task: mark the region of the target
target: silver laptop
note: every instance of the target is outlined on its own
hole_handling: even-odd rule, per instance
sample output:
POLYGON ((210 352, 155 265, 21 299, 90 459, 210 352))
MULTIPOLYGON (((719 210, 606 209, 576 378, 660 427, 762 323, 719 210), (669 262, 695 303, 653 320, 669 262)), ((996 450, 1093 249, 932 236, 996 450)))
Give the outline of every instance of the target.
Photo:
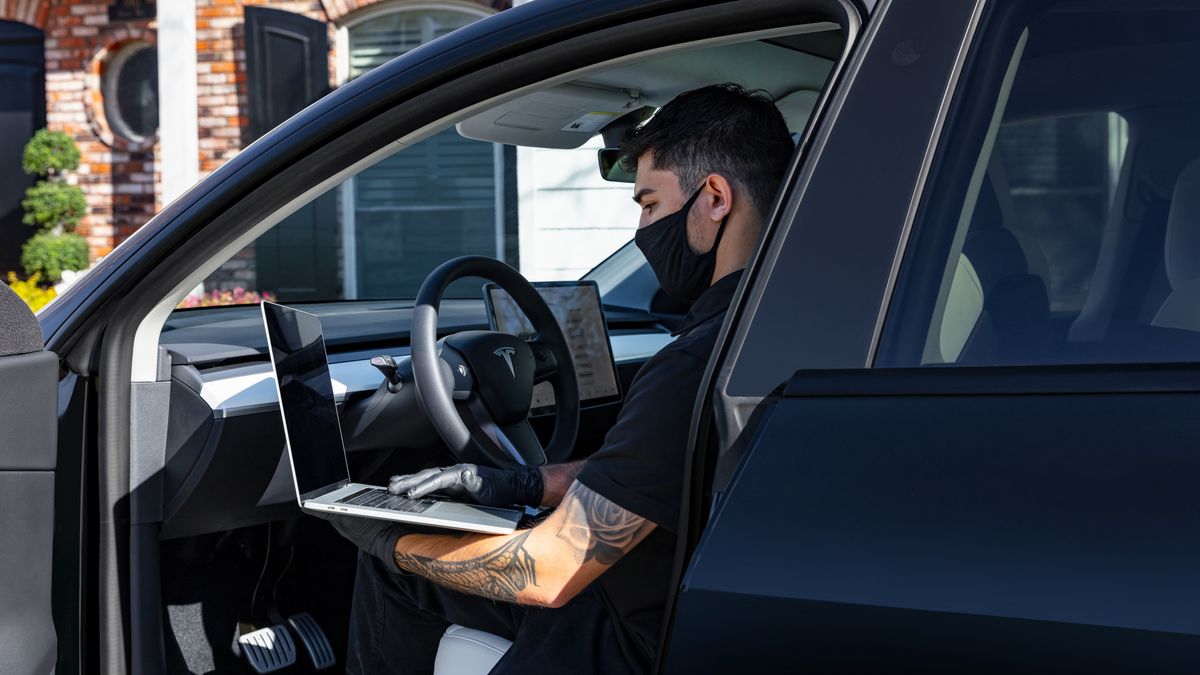
POLYGON ((263 302, 261 306, 283 422, 283 427, 299 504, 305 510, 337 513, 477 532, 502 534, 514 531, 523 512, 519 510, 494 508, 427 497, 416 499, 393 495, 384 488, 351 482, 320 321, 317 316, 270 302, 263 302))

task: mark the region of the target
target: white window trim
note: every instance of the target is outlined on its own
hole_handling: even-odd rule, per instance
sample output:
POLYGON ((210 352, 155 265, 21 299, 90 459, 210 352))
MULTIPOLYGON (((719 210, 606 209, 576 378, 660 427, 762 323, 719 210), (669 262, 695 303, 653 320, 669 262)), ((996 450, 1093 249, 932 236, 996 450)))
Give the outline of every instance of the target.
POLYGON ((171 0, 158 7, 158 24, 157 47, 159 51, 159 133, 160 151, 158 167, 161 173, 160 204, 165 206, 184 193, 199 180, 197 77, 176 77, 175 73, 197 73, 197 64, 195 19, 196 13, 195 0, 171 0))
MULTIPOLYGON (((426 10, 447 11, 457 11, 484 19, 497 11, 463 0, 445 0, 441 2, 414 2, 410 0, 386 0, 348 14, 336 23, 335 42, 335 86, 341 86, 349 80, 350 62, 349 29, 360 24, 388 14, 426 10)), ((344 300, 358 299, 357 234, 355 225, 356 201, 353 175, 339 185, 343 228, 341 232, 343 293, 344 300)), ((503 149, 496 145, 494 159, 495 175, 499 177, 495 201, 496 257, 503 260, 505 247, 504 235, 505 225, 504 218, 503 149)))

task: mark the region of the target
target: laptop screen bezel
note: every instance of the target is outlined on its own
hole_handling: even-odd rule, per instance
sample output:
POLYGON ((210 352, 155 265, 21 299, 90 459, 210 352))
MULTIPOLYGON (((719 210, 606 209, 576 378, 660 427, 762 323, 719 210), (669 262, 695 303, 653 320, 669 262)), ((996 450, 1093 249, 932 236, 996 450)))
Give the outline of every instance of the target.
POLYGON ((351 482, 344 441, 340 424, 340 417, 336 409, 336 393, 333 401, 335 412, 334 418, 337 429, 338 444, 345 470, 345 478, 302 494, 300 488, 295 466, 295 453, 293 452, 276 364, 277 356, 267 323, 267 304, 284 311, 309 317, 315 321, 320 329, 318 333, 321 346, 321 353, 325 363, 326 371, 330 378, 330 391, 333 391, 329 362, 323 334, 323 327, 318 316, 280 304, 261 300, 260 307, 271 365, 272 377, 275 387, 285 441, 285 450, 288 454, 294 489, 297 496, 297 503, 302 507, 306 499, 313 499, 346 486, 351 482))

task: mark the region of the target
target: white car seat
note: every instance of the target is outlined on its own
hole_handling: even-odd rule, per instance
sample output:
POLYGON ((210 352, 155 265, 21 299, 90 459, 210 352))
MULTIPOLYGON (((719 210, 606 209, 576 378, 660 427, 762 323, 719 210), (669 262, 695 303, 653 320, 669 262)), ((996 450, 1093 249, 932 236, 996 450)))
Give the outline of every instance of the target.
POLYGON ((490 671, 511 646, 511 641, 486 632, 457 625, 451 625, 446 631, 441 639, 435 661, 434 675, 484 675, 490 671))
POLYGON ((1191 331, 1200 331, 1200 254, 1200 227, 1195 227, 1195 221, 1200 209, 1200 160, 1195 160, 1182 171, 1174 189, 1169 212, 1165 240, 1165 267, 1171 290, 1152 322, 1153 326, 1191 331))

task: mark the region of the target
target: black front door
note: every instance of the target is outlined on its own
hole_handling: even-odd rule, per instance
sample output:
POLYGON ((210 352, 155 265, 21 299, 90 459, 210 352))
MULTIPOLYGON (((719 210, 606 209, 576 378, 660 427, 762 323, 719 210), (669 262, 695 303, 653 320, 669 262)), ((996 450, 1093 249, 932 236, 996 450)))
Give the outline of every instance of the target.
POLYGON ((0 91, 5 92, 0 98, 0 278, 10 271, 20 271, 20 247, 35 231, 22 223, 21 203, 25 191, 34 181, 21 170, 21 159, 24 147, 35 131, 45 126, 43 31, 16 22, 0 21, 0 91))

